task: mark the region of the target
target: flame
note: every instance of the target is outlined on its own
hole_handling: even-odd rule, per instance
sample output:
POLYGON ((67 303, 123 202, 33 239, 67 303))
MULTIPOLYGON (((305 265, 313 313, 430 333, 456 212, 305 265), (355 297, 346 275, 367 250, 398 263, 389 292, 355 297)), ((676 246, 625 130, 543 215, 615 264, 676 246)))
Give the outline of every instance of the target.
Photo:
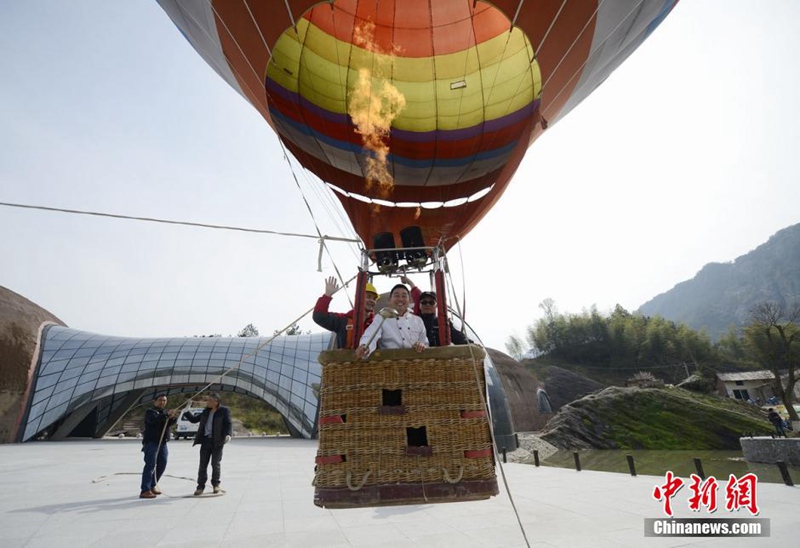
POLYGON ((352 120, 356 131, 361 137, 365 153, 364 171, 367 191, 376 183, 379 187, 378 193, 380 197, 388 197, 394 185, 394 180, 388 169, 387 159, 389 154, 388 138, 393 121, 405 107, 406 101, 402 93, 383 76, 383 67, 392 63, 396 50, 389 52, 382 52, 374 42, 373 38, 375 25, 371 21, 355 26, 353 43, 373 53, 374 70, 365 67, 358 70, 358 77, 348 102, 348 113, 352 120))

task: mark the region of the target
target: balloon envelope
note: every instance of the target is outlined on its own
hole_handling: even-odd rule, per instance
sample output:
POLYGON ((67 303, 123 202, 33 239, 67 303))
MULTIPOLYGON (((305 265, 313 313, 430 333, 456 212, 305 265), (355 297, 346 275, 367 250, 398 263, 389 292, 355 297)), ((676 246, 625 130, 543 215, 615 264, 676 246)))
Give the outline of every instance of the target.
POLYGON ((205 60, 261 113, 299 162, 332 187, 368 249, 377 233, 392 232, 399 246, 401 229, 419 225, 426 244, 450 246, 476 225, 503 192, 532 142, 591 93, 663 20, 678 0, 524 0, 338 0, 334 1, 158 0, 162 7, 205 60))

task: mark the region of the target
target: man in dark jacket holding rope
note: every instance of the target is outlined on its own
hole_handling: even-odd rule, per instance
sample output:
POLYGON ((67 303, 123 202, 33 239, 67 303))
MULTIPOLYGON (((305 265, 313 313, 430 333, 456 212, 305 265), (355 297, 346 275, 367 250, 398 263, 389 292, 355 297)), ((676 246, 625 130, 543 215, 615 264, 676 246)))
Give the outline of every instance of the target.
POLYGON ((206 409, 200 413, 194 414, 188 411, 183 414, 183 418, 193 423, 199 423, 198 429, 194 439, 193 445, 200 444, 200 461, 198 473, 197 488, 193 495, 198 496, 204 492, 206 482, 208 478, 207 469, 210 460, 212 467, 212 475, 211 482, 214 494, 220 494, 221 461, 223 454, 223 446, 230 441, 232 433, 232 423, 229 407, 219 405, 221 399, 219 393, 210 393, 206 399, 206 409))
POLYGON ((167 442, 169 438, 168 428, 177 421, 177 410, 173 409, 166 411, 167 395, 160 393, 155 396, 153 407, 147 410, 145 417, 145 426, 142 439, 145 464, 142 475, 140 498, 154 498, 161 493, 158 487, 158 483, 166 468, 168 457, 167 442))

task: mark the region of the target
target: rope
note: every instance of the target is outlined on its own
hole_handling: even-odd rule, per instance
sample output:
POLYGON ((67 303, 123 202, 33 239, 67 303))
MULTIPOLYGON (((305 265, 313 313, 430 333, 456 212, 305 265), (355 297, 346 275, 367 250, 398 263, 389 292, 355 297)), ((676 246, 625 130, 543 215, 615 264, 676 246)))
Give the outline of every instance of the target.
MULTIPOLYGON (((132 475, 136 476, 140 476, 142 474, 139 472, 118 472, 116 473, 110 474, 98 477, 92 480, 91 483, 100 483, 106 481, 115 476, 132 475)), ((163 474, 165 475, 161 477, 170 477, 176 479, 194 481, 196 478, 192 478, 183 476, 176 476, 168 474, 163 474)))
MULTIPOLYGON (((495 456, 495 460, 498 464, 505 489, 527 547, 530 548, 530 543, 528 539, 517 508, 510 490, 507 477, 505 473, 503 465, 497 450, 497 446, 490 409, 484 392, 481 387, 480 379, 480 375, 477 368, 477 362, 474 356, 472 345, 468 345, 472 358, 477 387, 481 397, 482 405, 489 415, 488 422, 491 436, 493 452, 495 456)), ((478 337, 478 339, 488 358, 488 351, 478 337)))
MULTIPOLYGON (((480 376, 472 344, 468 344, 470 352, 477 389, 480 395, 482 406, 486 410, 489 417, 488 423, 490 432, 493 451, 495 458, 500 470, 503 483, 514 513, 521 532, 527 547, 530 548, 530 543, 526 534, 521 518, 510 489, 503 465, 498 453, 491 412, 486 395, 481 387, 480 376)), ((464 291, 466 295, 466 279, 463 272, 463 255, 462 257, 462 276, 464 291)), ((488 350, 477 335, 475 334, 479 344, 485 350, 487 358, 489 355, 488 350)), ((466 331, 467 324, 462 315, 463 329, 466 331)), ((452 288, 452 278, 448 268, 447 273, 450 278, 452 288)), ((460 246, 458 251, 461 253, 460 246)), ((483 368, 483 362, 480 367, 483 368)))
POLYGON ((417 461, 420 465, 420 483, 422 490, 422 497, 427 504, 428 500, 426 489, 425 478, 425 464, 418 455, 417 461))
MULTIPOLYGON (((463 309, 455 294, 455 286, 452 275, 448 266, 445 270, 447 276, 450 282, 449 287, 452 289, 449 294, 455 306, 456 312, 461 319, 462 325, 462 333, 466 334, 465 328, 466 326, 465 310, 466 302, 466 285, 462 283, 462 291, 463 309)), ((465 276, 463 256, 461 253, 460 238, 457 241, 457 245, 459 249, 459 254, 461 257, 461 279, 465 281, 465 276)), ((445 261, 447 260, 445 255, 445 261)))
MULTIPOLYGON (((293 326, 314 310, 313 307, 278 331, 257 346, 255 350, 244 356, 234 365, 216 377, 212 382, 208 383, 182 404, 178 409, 178 415, 180 415, 183 409, 189 407, 193 399, 197 397, 227 375, 240 367, 242 363, 246 360, 257 355, 259 351, 269 344, 276 338, 293 326)), ((164 442, 164 435, 169 424, 169 420, 166 420, 159 439, 159 444, 157 448, 156 455, 155 465, 153 469, 153 474, 156 473, 158 458, 161 446, 164 442)), ((353 276, 347 283, 352 282, 356 276, 353 276)), ((339 287, 336 291, 343 288, 339 287)))
MULTIPOLYGON (((281 147, 284 157, 290 169, 294 181, 301 195, 303 201, 308 211, 318 235, 320 243, 320 250, 318 258, 318 272, 322 271, 321 261, 323 248, 326 250, 339 279, 343 281, 343 277, 331 254, 325 245, 325 238, 322 234, 312 209, 303 191, 293 167, 289 159, 287 150, 280 138, 278 141, 281 147)), ((355 240, 356 243, 360 243, 360 240, 355 240)))
POLYGON ((303 234, 232 226, 171 220, 165 219, 98 212, 93 211, 79 210, 27 204, 0 202, 0 206, 29 209, 84 215, 131 220, 205 228, 253 233, 267 234, 314 239, 324 242, 326 240, 354 243, 360 243, 360 240, 319 234, 315 235, 303 234))
POLYGON ((372 472, 371 468, 365 474, 358 486, 353 487, 352 482, 352 476, 353 472, 348 470, 346 477, 347 485, 350 491, 357 491, 361 489, 365 484, 372 472))
MULTIPOLYGON (((230 30, 225 21, 213 4, 209 2, 211 8, 215 15, 215 18, 220 21, 230 39, 235 44, 246 64, 256 81, 261 82, 261 77, 244 52, 236 37, 230 30)), ((250 94, 245 96, 249 100, 250 97, 256 98, 260 97, 260 93, 256 93, 249 84, 247 80, 236 68, 227 55, 223 52, 228 65, 229 69, 236 74, 238 82, 246 87, 250 94)), ((321 263, 322 247, 324 247, 324 237, 320 234, 316 221, 309 205, 305 198, 301 188, 301 193, 317 230, 321 246, 318 261, 318 271, 321 271, 321 263)), ((209 39, 214 41, 214 39, 201 23, 189 12, 185 13, 182 12, 184 16, 188 15, 198 29, 202 30, 209 39)), ((296 183, 299 189, 296 173, 289 160, 282 140, 278 133, 278 140, 296 183)), ((269 58, 272 54, 271 51, 255 21, 248 5, 246 7, 259 33, 269 58)), ((275 125, 283 127, 283 123, 278 119, 272 119, 275 125)), ((360 239, 347 239, 343 241, 347 241, 353 243, 360 244, 360 239)), ((263 88, 267 98, 271 95, 265 86, 263 88)), ((268 105, 259 103, 266 110, 268 105)), ((325 248, 330 258, 330 252, 325 248)), ((338 278, 342 279, 340 273, 338 278)))
MULTIPOLYGON (((179 407, 177 415, 179 416, 184 408, 188 408, 193 399, 197 397, 227 375, 241 366, 244 361, 252 357, 255 357, 262 348, 269 344, 276 338, 297 323, 315 309, 313 307, 291 322, 281 330, 277 331, 271 336, 257 346, 255 350, 244 356, 234 365, 216 377, 212 382, 208 383, 187 400, 179 407)), ((169 418, 164 424, 161 433, 156 453, 155 465, 153 469, 154 476, 157 469, 158 457, 160 453, 160 449, 164 442, 166 430, 170 423, 169 418)))
POLYGON ((247 2, 247 0, 243 0, 243 2, 247 11, 250 16, 252 22, 257 31, 266 50, 269 58, 271 58, 272 54, 270 49, 262 32, 259 26, 256 21, 254 16, 247 2))
MULTIPOLYGON (((640 0, 612 30, 608 34, 595 48, 590 51, 586 59, 575 71, 567 82, 550 101, 553 105, 556 101, 576 76, 581 73, 586 64, 598 50, 603 48, 605 44, 614 33, 628 18, 635 11, 639 10, 644 0, 640 0)), ((592 19, 591 17, 584 26, 578 36, 565 53, 542 86, 542 93, 543 93, 551 79, 575 45, 581 35, 585 31, 592 19)), ((599 9, 599 4, 592 16, 593 18, 599 9)))
POLYGON ((448 483, 454 484, 460 482, 463 476, 464 468, 462 465, 459 465, 459 469, 458 476, 454 480, 450 478, 449 474, 446 468, 442 467, 442 472, 444 480, 448 483))

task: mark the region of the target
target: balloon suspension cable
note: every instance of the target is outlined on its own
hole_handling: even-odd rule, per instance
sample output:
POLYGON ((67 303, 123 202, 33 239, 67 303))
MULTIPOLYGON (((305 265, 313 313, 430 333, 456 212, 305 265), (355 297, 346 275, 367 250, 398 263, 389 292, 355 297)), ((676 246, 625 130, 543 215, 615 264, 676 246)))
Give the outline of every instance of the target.
MULTIPOLYGON (((300 184, 296 173, 289 158, 288 153, 282 141, 278 139, 280 145, 283 153, 284 158, 291 171, 293 179, 314 225, 314 227, 318 235, 320 247, 318 257, 318 272, 322 272, 322 254, 324 249, 328 255, 339 279, 343 281, 343 276, 333 257, 325 244, 325 240, 329 238, 322 234, 315 216, 304 192, 300 184)), ((355 243, 360 243, 356 239, 355 243)))
MULTIPOLYGON (((589 60, 591 60, 597 51, 606 47, 606 43, 623 24, 627 22, 629 17, 640 9, 644 0, 639 0, 620 21, 601 41, 594 40, 595 47, 589 53, 584 60, 575 70, 572 75, 553 97, 550 101, 552 103, 556 102, 565 90, 571 90, 571 84, 578 75, 583 73, 584 68, 589 60)), ((555 73, 579 41, 580 36, 595 19, 601 3, 599 3, 587 21, 578 37, 570 46, 568 50, 564 53, 558 63, 551 72, 547 80, 542 83, 542 94, 555 73)), ((536 53, 538 55, 544 43, 544 39, 536 53)), ((556 24, 555 17, 550 27, 556 24)), ((562 12, 559 8, 559 14, 562 12)))
MULTIPOLYGON (((333 262, 331 255, 325 244, 325 240, 336 240, 359 244, 360 239, 334 237, 322 235, 312 210, 300 185, 295 171, 289 159, 287 151, 281 139, 278 138, 284 157, 289 167, 296 185, 299 190, 317 231, 316 239, 320 242, 320 250, 318 258, 318 271, 322 272, 321 264, 322 248, 324 248, 333 262)), ((244 58, 250 71, 255 78, 260 81, 261 76, 249 60, 238 40, 230 30, 225 20, 212 3, 211 9, 224 28, 227 34, 244 58)), ((255 97, 259 95, 246 83, 250 80, 244 77, 236 68, 236 64, 231 62, 226 56, 229 68, 237 75, 237 80, 244 83, 251 95, 255 97)), ((196 28, 201 30, 209 40, 214 40, 205 27, 187 10, 184 14, 189 16, 196 28)), ((269 57, 271 57, 270 49, 248 6, 247 9, 251 19, 257 29, 263 45, 269 57)), ((339 279, 343 279, 341 274, 334 261, 334 266, 337 272, 339 279)), ((266 93, 269 97, 269 90, 265 88, 266 93)))
MULTIPOLYGON (((281 148, 284 158, 288 165, 295 183, 299 191, 314 224, 317 234, 316 238, 321 246, 318 255, 318 272, 322 271, 323 248, 330 258, 339 279, 343 281, 343 277, 330 252, 325 244, 325 240, 345 241, 358 244, 362 243, 358 239, 334 237, 322 235, 313 212, 300 184, 296 173, 292 165, 283 142, 279 137, 278 142, 281 148)), ((254 68, 249 59, 244 53, 240 44, 228 27, 224 19, 212 4, 211 9, 222 24, 228 36, 240 51, 253 75, 260 81, 259 72, 254 68)), ((248 79, 243 77, 234 63, 228 62, 229 67, 236 73, 238 82, 243 82, 253 97, 259 95, 247 84, 248 79)), ((272 57, 270 49, 248 6, 248 12, 258 31, 268 56, 272 57)), ((197 28, 202 30, 210 40, 212 37, 190 12, 187 12, 197 28)), ((269 97, 269 90, 264 89, 269 97)))
POLYGON ((464 262, 459 240, 458 245, 461 268, 462 282, 462 296, 460 301, 456 296, 455 284, 451 273, 449 269, 449 261, 446 263, 447 267, 445 270, 449 283, 448 287, 451 288, 450 299, 448 300, 448 304, 451 299, 455 306, 448 308, 452 308, 461 320, 462 327, 461 330, 466 336, 466 275, 464 269, 464 262))
MULTIPOLYGON (((642 8, 643 0, 630 2, 630 11, 614 28, 609 30, 605 36, 599 36, 592 42, 594 46, 589 53, 576 69, 572 75, 567 79, 560 77, 556 80, 555 75, 561 75, 562 70, 565 66, 565 60, 573 54, 577 45, 585 43, 584 39, 586 34, 596 30, 594 23, 597 19, 602 3, 601 1, 595 6, 593 12, 589 14, 585 22, 577 35, 571 43, 568 43, 568 47, 554 66, 547 74, 542 74, 541 87, 539 91, 540 97, 547 89, 548 93, 547 105, 543 109, 552 108, 554 112, 540 112, 542 129, 547 128, 547 122, 543 115, 546 114, 553 119, 557 119, 559 115, 565 114, 564 109, 556 109, 552 105, 558 104, 563 95, 572 95, 577 77, 584 73, 584 69, 588 63, 593 63, 597 61, 596 54, 603 49, 611 38, 629 38, 626 32, 618 33, 619 29, 624 25, 627 30, 631 25, 630 20, 633 13, 638 14, 642 8), (558 87, 549 93, 551 84, 558 87), (618 36, 623 33, 625 36, 618 36)), ((556 23, 561 23, 561 18, 568 17, 574 11, 567 9, 568 0, 563 0, 557 4, 561 4, 547 27, 540 41, 532 52, 533 56, 541 56, 542 50, 549 47, 551 43, 560 44, 556 46, 557 51, 563 41, 559 39, 563 37, 559 29, 562 25, 556 23)), ((224 19, 215 7, 213 3, 209 3, 215 17, 221 24, 245 61, 255 77, 256 82, 264 82, 264 76, 263 71, 254 69, 250 61, 251 56, 244 54, 244 50, 237 39, 230 30, 224 19)), ((236 67, 237 63, 231 62, 228 54, 224 54, 228 63, 228 68, 235 73, 240 86, 247 89, 249 97, 261 97, 260 93, 255 93, 250 87, 248 83, 251 78, 246 78, 239 74, 236 67)), ((503 10, 510 22, 512 27, 518 23, 522 7, 523 2, 516 3, 516 12, 511 13, 514 4, 511 4, 508 9, 503 10)), ((268 60, 272 55, 269 45, 256 21, 253 13, 245 1, 247 11, 257 30, 267 54, 268 60)), ((284 0, 290 21, 295 33, 298 33, 297 22, 292 11, 289 0, 284 0)), ((330 254, 323 237, 319 234, 320 249, 318 259, 318 269, 321 270, 322 254, 323 247, 330 254)), ((267 101, 255 99, 254 104, 265 110, 268 106, 267 101)), ((205 29, 206 25, 200 24, 195 19, 194 23, 202 32, 208 33, 205 29)), ((510 36, 506 40, 503 50, 503 56, 505 56, 510 40, 510 36)), ((188 16, 194 20, 191 10, 184 10, 183 16, 188 16)), ((495 446, 495 457, 497 450, 496 443, 494 443, 494 432, 489 421, 492 434, 493 445, 495 446)), ((614 46, 617 52, 620 54, 626 51, 620 46, 614 46)), ((522 524, 512 499, 512 505, 522 528, 522 524)), ((493 86, 500 76, 500 72, 495 72, 493 86)), ((503 477, 510 498, 511 496, 508 487, 504 472, 503 477)), ((527 546, 531 546, 530 545, 523 529, 522 530, 527 546)), ((619 40, 620 44, 629 44, 629 40, 619 40)), ((277 126, 284 126, 279 120, 274 120, 277 126)), ((512 107, 512 103, 508 103, 506 114, 512 107)), ((474 10, 477 5, 477 1, 473 0, 472 5, 474 10)), ((209 37, 213 40, 219 40, 219 36, 209 37)), ((522 86, 524 79, 520 79, 518 86, 522 86)), ((268 98, 269 96, 269 90, 264 86, 268 98)), ((452 278, 447 270, 447 275, 450 279, 452 285, 452 278)), ((458 303, 457 299, 453 298, 454 302, 458 308, 458 303)), ((330 4, 333 15, 333 1, 330 4)), ((336 52, 337 58, 340 53, 337 48, 336 52)), ((464 287, 464 302, 465 304, 465 284, 464 287)), ((482 399, 484 397, 483 390, 481 392, 482 399)), ((342 62, 338 66, 345 66, 342 62)), ((582 25, 577 20, 578 26, 582 25)), ((616 56, 612 61, 617 61, 616 56)), ((533 77, 532 71, 528 72, 533 77)), ((487 412, 490 408, 486 405, 487 412)), ((342 71, 339 71, 340 79, 342 71)), ((297 184, 297 178, 295 175, 295 181, 297 184)), ((283 149, 283 143, 281 140, 281 145, 283 149)), ((316 232, 320 233, 318 227, 316 232)), ((652 29, 648 26, 648 31, 652 29)), ((599 71, 601 76, 603 71, 599 71)), ((637 31, 629 31, 632 33, 637 31)), ((308 208, 307 200, 306 204, 308 208)))
POLYGON ((463 309, 459 311, 462 319, 462 324, 465 320, 466 314, 466 283, 465 285, 466 275, 464 265, 465 264, 460 237, 457 244, 459 254, 461 271, 462 287, 462 297, 463 309))

